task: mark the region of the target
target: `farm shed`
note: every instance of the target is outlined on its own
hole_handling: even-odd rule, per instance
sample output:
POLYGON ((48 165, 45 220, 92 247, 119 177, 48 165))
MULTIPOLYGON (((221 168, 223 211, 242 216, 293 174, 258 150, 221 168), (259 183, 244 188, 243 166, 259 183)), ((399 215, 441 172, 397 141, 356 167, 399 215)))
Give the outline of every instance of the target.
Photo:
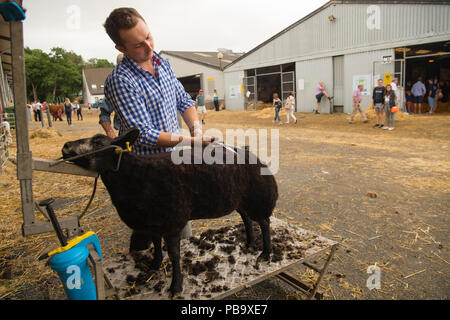
POLYGON ((223 68, 241 56, 243 53, 235 53, 230 50, 220 48, 218 52, 197 52, 175 51, 161 51, 160 54, 169 61, 178 79, 183 85, 185 89, 191 96, 194 100, 200 89, 204 90, 206 108, 213 108, 213 101, 214 89, 216 89, 219 99, 219 104, 224 102, 225 89, 223 75, 223 68), (223 56, 220 60, 218 57, 219 51, 223 56))
POLYGON ((224 74, 226 92, 225 99, 228 110, 245 110, 250 104, 270 101, 272 95, 275 91, 284 99, 292 91, 297 99, 296 112, 311 112, 316 103, 314 94, 318 81, 323 81, 329 94, 335 98, 332 106, 325 98, 321 104, 319 112, 352 112, 352 93, 357 83, 364 83, 367 90, 364 94, 362 104, 366 108, 371 102, 371 92, 374 82, 380 78, 387 82, 394 77, 398 77, 401 88, 409 82, 414 83, 418 76, 428 79, 436 76, 442 81, 450 81, 450 4, 446 1, 355 1, 330 1, 316 10, 259 45, 225 67, 224 74), (244 90, 236 91, 240 86, 244 90))
POLYGON ((90 103, 92 104, 98 101, 104 97, 104 83, 106 79, 109 74, 114 68, 85 68, 82 73, 83 85, 83 91, 84 103, 90 103))

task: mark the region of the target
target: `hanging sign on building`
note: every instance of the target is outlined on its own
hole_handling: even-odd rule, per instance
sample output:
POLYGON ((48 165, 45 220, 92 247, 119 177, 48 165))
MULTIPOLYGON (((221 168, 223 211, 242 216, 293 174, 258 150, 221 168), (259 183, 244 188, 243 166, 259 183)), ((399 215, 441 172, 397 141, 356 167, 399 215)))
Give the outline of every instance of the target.
POLYGON ((362 95, 370 95, 371 89, 371 87, 372 75, 370 74, 366 75, 357 75, 353 76, 353 91, 355 91, 358 87, 359 85, 363 85, 363 88, 362 95))

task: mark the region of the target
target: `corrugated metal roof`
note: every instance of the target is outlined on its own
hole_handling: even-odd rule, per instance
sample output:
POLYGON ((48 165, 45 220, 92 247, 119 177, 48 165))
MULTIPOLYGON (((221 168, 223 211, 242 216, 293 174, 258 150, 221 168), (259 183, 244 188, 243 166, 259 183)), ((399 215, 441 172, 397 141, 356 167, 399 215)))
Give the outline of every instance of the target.
MULTIPOLYGON (((181 51, 161 51, 160 54, 166 54, 192 62, 204 65, 213 68, 220 69, 220 62, 218 58, 217 59, 218 52, 203 52, 181 51)), ((231 51, 223 51, 222 67, 224 67, 237 59, 245 53, 235 53, 231 51)))
MULTIPOLYGON (((393 0, 332 0, 317 9, 296 22, 289 26, 254 48, 233 61, 224 68, 228 68, 265 46, 274 40, 281 37, 291 30, 297 27, 309 19, 317 15, 332 5, 341 4, 348 4, 346 5, 354 4, 375 5, 379 4, 400 5, 405 5, 405 9, 411 9, 411 4, 419 5, 423 4, 448 5, 450 1, 432 0, 425 1, 423 0, 405 0, 401 1, 393 0)), ((356 19, 349 11, 346 15, 347 15, 352 23, 356 25, 356 21, 350 19, 356 19)), ((330 35, 327 33, 324 35, 320 33, 315 41, 320 41, 318 40, 330 35)), ((346 32, 338 34, 339 37, 345 37, 349 34, 346 32)), ((362 31, 361 31, 359 36, 353 39, 361 39, 364 35, 362 31)), ((413 26, 420 28, 420 23, 424 24, 425 20, 413 26)), ((335 42, 338 40, 333 38, 329 40, 335 42)), ((319 32, 325 32, 320 27, 319 32)), ((399 29, 394 29, 394 31, 399 32, 399 29)), ((310 43, 304 47, 310 47, 310 43)), ((360 16, 359 19, 363 19, 360 16)), ((352 30, 356 30, 353 27, 352 30)))
POLYGON ((82 70, 85 76, 87 87, 89 91, 92 95, 100 95, 104 94, 104 84, 106 79, 108 75, 112 72, 113 68, 87 68, 82 70))

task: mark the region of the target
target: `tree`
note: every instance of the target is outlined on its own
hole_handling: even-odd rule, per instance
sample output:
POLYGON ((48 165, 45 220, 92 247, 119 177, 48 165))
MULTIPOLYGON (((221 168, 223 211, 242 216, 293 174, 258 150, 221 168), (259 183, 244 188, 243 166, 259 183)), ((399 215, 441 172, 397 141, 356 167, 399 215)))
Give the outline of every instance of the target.
POLYGON ((107 60, 108 59, 104 59, 90 58, 87 62, 85 66, 85 68, 99 68, 114 67, 115 65, 107 60))
POLYGON ((105 59, 90 58, 86 63, 82 57, 74 52, 58 47, 52 48, 48 54, 39 49, 31 49, 27 47, 24 49, 25 53, 25 67, 27 87, 27 97, 32 100, 43 99, 54 102, 57 97, 68 97, 72 100, 78 93, 82 91, 82 72, 83 68, 93 68, 114 67, 114 64, 105 59))
POLYGON ((50 68, 51 73, 47 75, 47 83, 51 88, 51 100, 54 101, 58 95, 59 96, 69 97, 71 100, 82 88, 82 76, 81 71, 83 66, 82 59, 72 52, 70 53, 66 52, 63 48, 56 47, 51 49, 50 56, 51 67, 50 68))
POLYGON ((36 100, 45 95, 46 88, 45 75, 49 73, 51 64, 49 55, 39 49, 31 49, 27 47, 24 50, 25 64, 25 68, 27 88, 27 96, 29 99, 36 100))

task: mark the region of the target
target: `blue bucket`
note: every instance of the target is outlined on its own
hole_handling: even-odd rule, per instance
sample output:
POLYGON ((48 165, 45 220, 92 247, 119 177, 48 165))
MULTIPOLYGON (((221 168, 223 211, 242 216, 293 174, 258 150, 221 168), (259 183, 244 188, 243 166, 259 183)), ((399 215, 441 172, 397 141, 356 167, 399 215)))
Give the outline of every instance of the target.
POLYGON ((89 251, 87 247, 83 246, 78 246, 64 252, 57 254, 51 258, 50 263, 51 268, 57 272, 63 284, 66 294, 70 300, 97 300, 96 288, 88 265, 87 259, 89 255, 89 251))

